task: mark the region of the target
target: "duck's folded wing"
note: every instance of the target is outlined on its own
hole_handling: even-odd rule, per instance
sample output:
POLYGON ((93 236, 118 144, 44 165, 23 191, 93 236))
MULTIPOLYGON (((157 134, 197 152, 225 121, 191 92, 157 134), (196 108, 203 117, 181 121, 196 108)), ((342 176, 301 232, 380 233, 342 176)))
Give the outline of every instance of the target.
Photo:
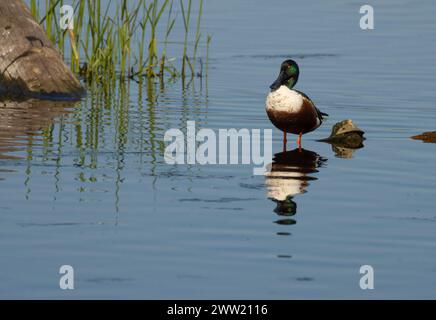
POLYGON ((300 91, 296 90, 294 91, 296 91, 302 95, 306 100, 308 100, 311 105, 315 108, 317 115, 318 119, 319 118, 321 122, 324 118, 325 117, 330 116, 326 113, 322 112, 317 108, 309 97, 304 93, 300 91))

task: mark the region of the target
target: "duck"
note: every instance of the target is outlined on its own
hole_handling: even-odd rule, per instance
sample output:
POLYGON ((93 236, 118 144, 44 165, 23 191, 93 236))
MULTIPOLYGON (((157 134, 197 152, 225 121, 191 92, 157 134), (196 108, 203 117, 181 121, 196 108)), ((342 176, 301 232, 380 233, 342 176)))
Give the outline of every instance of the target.
POLYGON ((287 133, 298 135, 297 144, 301 150, 301 145, 302 135, 315 130, 320 127, 324 120, 328 115, 317 108, 313 102, 307 95, 300 91, 293 89, 297 82, 299 77, 299 66, 294 60, 289 59, 282 62, 278 78, 270 86, 271 91, 268 94, 266 100, 266 112, 269 119, 275 127, 283 132, 283 145, 284 151, 286 151, 287 133))

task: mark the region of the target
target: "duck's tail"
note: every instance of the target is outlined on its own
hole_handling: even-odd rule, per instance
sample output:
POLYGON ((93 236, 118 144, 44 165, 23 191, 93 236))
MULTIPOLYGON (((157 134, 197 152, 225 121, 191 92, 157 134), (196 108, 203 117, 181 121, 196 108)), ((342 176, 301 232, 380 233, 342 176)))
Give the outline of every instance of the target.
POLYGON ((315 107, 318 117, 321 121, 325 118, 323 117, 327 117, 330 116, 326 113, 322 112, 317 108, 315 107))

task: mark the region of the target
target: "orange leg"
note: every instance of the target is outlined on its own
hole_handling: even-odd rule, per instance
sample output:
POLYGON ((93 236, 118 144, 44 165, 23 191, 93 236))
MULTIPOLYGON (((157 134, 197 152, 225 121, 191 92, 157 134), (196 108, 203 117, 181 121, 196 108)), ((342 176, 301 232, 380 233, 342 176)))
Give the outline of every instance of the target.
POLYGON ((298 139, 297 140, 297 144, 300 149, 301 149, 301 143, 302 137, 302 133, 300 133, 298 139))
POLYGON ((287 136, 286 131, 284 131, 283 134, 283 152, 286 152, 287 136))

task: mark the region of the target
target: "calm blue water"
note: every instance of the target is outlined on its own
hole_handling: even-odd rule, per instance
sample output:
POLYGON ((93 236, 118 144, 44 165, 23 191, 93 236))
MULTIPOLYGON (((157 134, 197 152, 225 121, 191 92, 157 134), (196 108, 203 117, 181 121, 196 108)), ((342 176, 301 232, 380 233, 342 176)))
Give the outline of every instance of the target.
MULTIPOLYGON (((369 2, 375 8, 375 30, 363 32, 359 27, 359 1, 235 1, 206 2, 204 19, 205 31, 213 35, 208 83, 197 80, 184 90, 180 81, 162 86, 157 82, 129 83, 114 88, 112 96, 104 96, 91 87, 84 102, 72 105, 37 103, 0 105, 0 298, 231 298, 351 298, 368 299, 391 298, 434 298, 436 294, 436 145, 411 140, 410 136, 436 129, 436 24, 436 5, 431 1, 397 1, 369 2), (253 176, 251 165, 205 166, 196 165, 172 166, 165 163, 163 135, 168 128, 185 128, 187 120, 196 120, 198 128, 273 128, 264 111, 264 100, 281 62, 288 57, 299 62, 301 73, 296 88, 308 94, 321 110, 331 115, 321 128, 303 137, 304 152, 277 156, 272 174, 282 178, 253 176), (315 141, 329 135, 332 124, 349 117, 367 133, 364 147, 354 151, 346 150, 340 158, 330 145, 315 141), (75 291, 59 290, 59 266, 73 265, 75 272, 75 291), (361 290, 359 268, 368 263, 375 270, 375 290, 361 290), (288 211, 278 208, 276 200, 291 194, 288 211), (291 167, 294 178, 285 175, 291 167)), ((273 129, 273 154, 282 152, 281 133, 273 129)), ((295 136, 288 147, 295 149, 295 136)))

